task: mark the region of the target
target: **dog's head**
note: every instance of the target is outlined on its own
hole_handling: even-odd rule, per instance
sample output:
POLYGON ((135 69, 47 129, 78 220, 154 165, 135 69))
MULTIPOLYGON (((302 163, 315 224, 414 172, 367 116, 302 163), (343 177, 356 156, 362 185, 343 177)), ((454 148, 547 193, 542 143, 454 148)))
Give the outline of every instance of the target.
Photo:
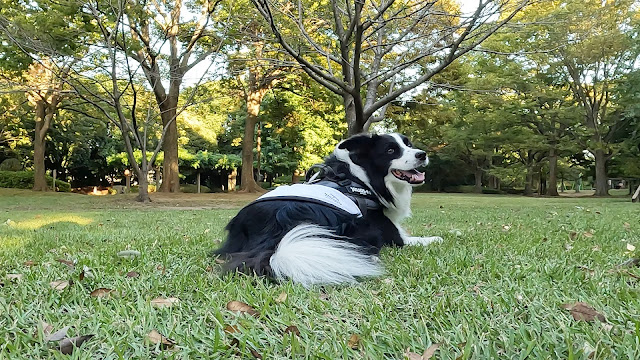
POLYGON ((417 169, 428 164, 427 154, 422 150, 414 148, 406 136, 399 134, 376 135, 372 134, 359 134, 343 141, 337 145, 334 154, 337 159, 348 164, 351 173, 374 191, 382 201, 392 205, 398 201, 398 197, 409 191, 412 186, 423 184, 426 175, 417 169))

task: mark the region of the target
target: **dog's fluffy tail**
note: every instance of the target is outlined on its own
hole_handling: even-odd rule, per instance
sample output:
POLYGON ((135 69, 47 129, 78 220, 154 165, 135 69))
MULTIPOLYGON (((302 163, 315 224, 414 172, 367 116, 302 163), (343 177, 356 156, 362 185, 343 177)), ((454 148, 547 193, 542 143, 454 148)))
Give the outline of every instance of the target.
POLYGON ((313 285, 349 283, 357 282, 356 277, 376 276, 382 274, 382 269, 377 258, 362 252, 360 246, 353 244, 338 236, 328 229, 316 225, 306 224, 301 224, 292 229, 282 238, 275 252, 270 259, 270 266, 273 274, 278 280, 287 278, 306 287, 313 285))

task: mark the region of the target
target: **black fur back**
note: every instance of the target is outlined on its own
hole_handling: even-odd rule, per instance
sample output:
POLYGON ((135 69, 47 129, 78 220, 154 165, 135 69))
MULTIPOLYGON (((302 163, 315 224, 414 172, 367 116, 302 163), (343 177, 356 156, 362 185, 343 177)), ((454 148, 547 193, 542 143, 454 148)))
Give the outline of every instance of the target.
POLYGON ((339 236, 343 236, 345 241, 361 246, 363 252, 373 255, 377 255, 381 247, 387 245, 402 245, 402 241, 394 224, 383 214, 381 210, 369 212, 366 218, 357 218, 353 215, 337 211, 327 206, 301 201, 281 200, 270 200, 251 204, 241 210, 229 223, 226 228, 228 232, 227 238, 222 247, 214 252, 225 257, 227 261, 224 268, 228 271, 252 272, 261 275, 271 275, 269 261, 282 237, 293 228, 301 224, 315 224, 329 229, 339 236))

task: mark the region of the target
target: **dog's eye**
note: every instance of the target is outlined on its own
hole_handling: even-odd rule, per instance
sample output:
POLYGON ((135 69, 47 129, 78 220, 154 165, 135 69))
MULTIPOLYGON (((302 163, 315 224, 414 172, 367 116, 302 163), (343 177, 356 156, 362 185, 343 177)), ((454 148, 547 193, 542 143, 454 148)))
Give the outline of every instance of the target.
POLYGON ((387 151, 388 154, 393 154, 395 151, 395 149, 393 148, 389 148, 387 151))

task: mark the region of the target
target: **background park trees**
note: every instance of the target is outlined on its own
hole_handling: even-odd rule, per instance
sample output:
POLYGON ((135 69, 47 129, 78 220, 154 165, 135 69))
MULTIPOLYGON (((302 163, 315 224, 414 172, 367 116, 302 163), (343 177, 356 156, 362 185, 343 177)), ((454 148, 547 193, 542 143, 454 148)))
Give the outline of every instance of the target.
POLYGON ((251 0, 243 2, 197 0, 141 2, 130 0, 104 2, 73 0, 17 3, 0 0, 0 161, 16 158, 20 168, 34 172, 33 188, 47 189, 46 171, 54 170, 74 187, 112 184, 121 181, 125 168, 133 172, 144 199, 145 182, 162 183, 164 191, 176 191, 199 178, 212 189, 227 190, 236 178, 248 192, 295 180, 311 165, 322 160, 342 137, 361 131, 402 131, 430 152, 431 161, 426 188, 438 191, 468 189, 478 192, 517 192, 553 195, 582 178, 602 196, 608 193, 610 177, 633 180, 640 177, 638 88, 638 2, 630 0, 604 2, 485 0, 461 8, 454 0, 333 2, 251 0))
POLYGON ((275 39, 311 78, 342 98, 350 135, 368 130, 372 123, 382 120, 389 104, 403 94, 425 84, 455 60, 479 45, 513 18, 529 2, 525 0, 480 1, 472 13, 462 13, 457 2, 447 0, 433 1, 397 1, 393 0, 371 1, 328 1, 320 4, 297 1, 252 0, 259 12, 269 25, 275 39))

